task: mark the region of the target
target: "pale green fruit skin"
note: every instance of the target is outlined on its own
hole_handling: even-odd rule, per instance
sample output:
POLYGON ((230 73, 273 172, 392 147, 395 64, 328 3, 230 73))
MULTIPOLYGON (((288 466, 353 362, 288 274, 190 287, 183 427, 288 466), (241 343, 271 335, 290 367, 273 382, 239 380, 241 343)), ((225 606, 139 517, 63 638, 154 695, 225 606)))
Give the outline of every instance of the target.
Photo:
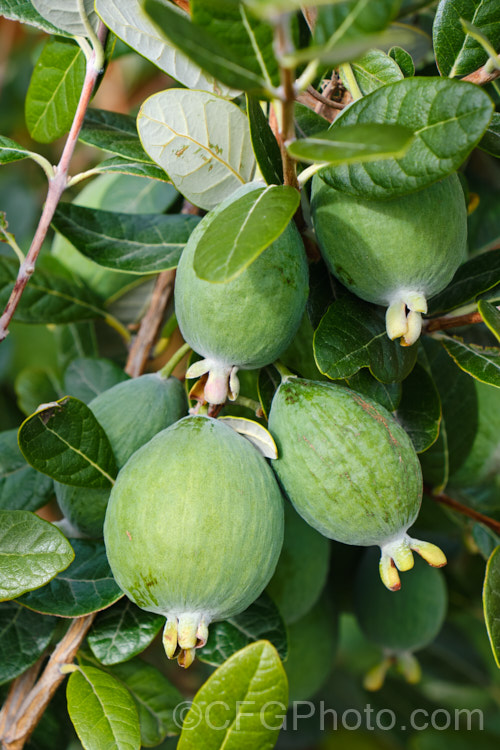
MULTIPOLYGON (((187 414, 188 405, 184 388, 181 382, 174 377, 164 378, 155 373, 124 381, 101 393, 88 404, 89 407, 107 434, 119 468, 123 466, 132 454, 161 430, 169 426, 187 414)), ((87 536, 102 537, 102 530, 109 494, 108 489, 91 489, 60 484, 55 482, 56 496, 60 507, 65 516, 76 529, 87 536)))
POLYGON ((450 480, 451 484, 458 486, 474 485, 493 478, 500 472, 500 389, 478 381, 474 381, 478 399, 478 426, 472 447, 464 463, 452 476, 450 480))
POLYGON ((274 572, 283 541, 283 500, 272 471, 261 454, 246 440, 226 425, 208 417, 194 416, 185 418, 160 433, 133 455, 119 474, 111 494, 104 526, 104 536, 109 563, 118 584, 130 599, 144 609, 168 616, 179 616, 187 612, 202 613, 207 621, 222 619, 243 611, 260 595, 274 572))
POLYGON ((284 663, 289 683, 289 701, 309 700, 321 687, 327 679, 333 668, 337 649, 338 631, 338 617, 332 602, 324 595, 316 604, 312 610, 288 628, 288 658, 284 663))
POLYGON ((442 290, 451 280, 459 265, 466 259, 467 215, 464 195, 457 174, 452 175, 418 192, 388 201, 376 200, 363 200, 338 191, 328 186, 317 175, 313 179, 311 207, 313 222, 321 252, 332 273, 348 288, 361 298, 376 304, 387 305, 403 291, 422 292, 427 299, 442 290))
POLYGON ((285 230, 252 264, 232 280, 226 283, 215 284, 200 279, 194 271, 193 262, 195 251, 203 232, 221 210, 229 204, 227 200, 206 216, 194 230, 182 254, 177 271, 175 289, 176 313, 180 329, 184 338, 195 351, 207 358, 229 366, 234 365, 241 368, 257 368, 273 362, 290 344, 300 324, 308 295, 308 268, 303 244, 300 235, 292 221, 285 230))
POLYGON ((419 461, 409 437, 388 411, 374 401, 342 386, 296 378, 285 378, 274 396, 269 418, 269 429, 278 446, 278 458, 272 462, 273 469, 298 513, 314 528, 325 536, 344 543, 363 546, 382 545, 401 536, 414 521, 419 511, 422 493, 422 477, 419 461))
POLYGON ((283 546, 275 572, 268 586, 267 591, 279 609, 286 624, 290 625, 303 617, 315 605, 325 585, 328 572, 330 553, 330 542, 303 520, 288 501, 285 505, 285 529, 283 546))
POLYGON ((382 584, 377 568, 379 550, 371 549, 366 551, 360 563, 357 573, 354 592, 354 607, 357 620, 366 637, 383 648, 396 652, 416 651, 430 644, 437 636, 443 624, 447 609, 447 589, 443 573, 439 569, 430 567, 427 563, 419 558, 415 558, 415 566, 405 573, 405 583, 399 592, 391 592, 382 584))

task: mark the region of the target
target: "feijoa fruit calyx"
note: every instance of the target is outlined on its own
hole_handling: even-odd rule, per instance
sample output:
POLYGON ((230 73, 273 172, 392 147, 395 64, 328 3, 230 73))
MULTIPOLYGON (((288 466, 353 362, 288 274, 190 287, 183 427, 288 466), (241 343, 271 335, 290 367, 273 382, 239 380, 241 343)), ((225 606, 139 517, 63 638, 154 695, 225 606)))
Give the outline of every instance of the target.
POLYGON ((383 583, 392 591, 400 588, 399 571, 409 570, 414 564, 412 550, 417 552, 432 565, 439 567, 447 563, 444 554, 434 545, 411 538, 406 532, 418 515, 422 494, 422 477, 418 458, 408 435, 391 414, 376 402, 343 386, 285 376, 273 399, 269 419, 269 428, 278 448, 278 457, 272 465, 285 491, 299 514, 320 533, 341 543, 364 546, 378 545, 381 549, 380 572, 383 583))
POLYGON ((205 400, 212 404, 223 404, 228 396, 235 399, 240 389, 236 370, 258 368, 273 362, 289 346, 300 324, 305 308, 308 290, 308 270, 304 247, 300 235, 292 221, 283 233, 237 276, 224 283, 214 283, 198 278, 194 266, 195 252, 207 228, 218 214, 242 193, 241 189, 236 194, 205 216, 192 233, 180 259, 175 283, 176 316, 184 339, 204 359, 194 364, 187 372, 187 377, 200 377, 208 372, 208 378, 205 388, 205 400))
POLYGON ((427 299, 444 289, 451 280, 458 267, 465 259, 467 235, 467 214, 464 195, 457 175, 453 174, 430 186, 409 195, 388 200, 373 200, 361 199, 331 188, 318 176, 314 176, 311 208, 314 228, 322 254, 332 273, 347 287, 364 300, 387 307, 386 324, 388 336, 392 339, 401 338, 402 345, 411 345, 419 338, 422 324, 422 314, 427 312, 427 299))
POLYGON ((162 431, 133 455, 119 473, 111 494, 104 526, 104 540, 113 575, 126 595, 141 608, 164 615, 167 619, 164 632, 164 647, 169 658, 177 657, 182 666, 189 666, 194 658, 195 650, 206 643, 210 621, 225 619, 246 609, 260 594, 272 576, 281 550, 284 524, 283 499, 271 468, 251 443, 221 422, 205 416, 189 416, 162 431))

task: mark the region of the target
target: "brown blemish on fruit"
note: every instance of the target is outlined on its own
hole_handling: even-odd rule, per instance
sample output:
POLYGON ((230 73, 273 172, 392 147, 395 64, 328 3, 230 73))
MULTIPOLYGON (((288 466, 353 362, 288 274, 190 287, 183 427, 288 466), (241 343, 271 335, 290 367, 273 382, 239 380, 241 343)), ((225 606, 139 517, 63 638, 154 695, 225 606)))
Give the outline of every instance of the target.
POLYGON ((366 412, 373 418, 380 423, 386 428, 388 434, 391 441, 394 445, 400 447, 398 442, 391 432, 389 424, 385 417, 372 405, 365 401, 357 394, 354 391, 352 394, 353 399, 360 405, 362 409, 366 412))
POLYGON ((132 537, 129 531, 127 529, 126 533, 129 540, 132 541, 132 537))

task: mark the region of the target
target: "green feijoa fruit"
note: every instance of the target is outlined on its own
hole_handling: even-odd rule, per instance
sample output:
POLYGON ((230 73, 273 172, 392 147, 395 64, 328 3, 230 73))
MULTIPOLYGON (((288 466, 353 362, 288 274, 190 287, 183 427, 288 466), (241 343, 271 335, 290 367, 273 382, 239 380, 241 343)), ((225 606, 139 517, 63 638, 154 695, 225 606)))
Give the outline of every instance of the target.
POLYGON ((447 559, 435 545, 413 539, 406 533, 418 515, 422 494, 422 479, 419 461, 409 436, 388 411, 375 401, 343 386, 285 376, 273 399, 269 419, 269 429, 277 444, 278 457, 272 464, 277 476, 298 513, 320 533, 339 542, 363 546, 379 545, 381 549, 380 573, 385 585, 392 590, 400 589, 400 581, 397 570, 404 571, 413 567, 413 549, 434 566, 443 566, 447 559))
POLYGON ((181 666, 190 666, 196 650, 207 642, 209 622, 241 613, 260 595, 272 576, 282 547, 284 522, 283 500, 272 471, 263 457, 249 442, 230 427, 210 417, 189 416, 162 431, 133 455, 119 473, 110 497, 104 527, 104 537, 109 561, 116 580, 127 596, 141 608, 164 615, 167 619, 164 634, 164 646, 169 659, 177 656, 181 666))
POLYGON ((361 628, 368 639, 389 651, 394 653, 418 651, 428 645, 435 639, 443 624, 447 608, 447 588, 442 572, 425 564, 422 560, 416 558, 414 567, 405 576, 405 585, 398 593, 391 593, 383 585, 376 573, 377 549, 370 549, 365 552, 358 568, 354 591, 354 601, 355 613, 361 628))
POLYGON ((289 696, 291 701, 309 700, 321 687, 325 682, 333 668, 337 648, 338 632, 338 620, 337 613, 330 599, 323 595, 313 608, 303 617, 288 627, 288 658, 284 664, 289 683, 289 696))
POLYGON ((387 307, 387 333, 392 340, 401 337, 403 345, 411 345, 419 338, 421 327, 421 314, 427 312, 427 299, 442 290, 451 280, 459 265, 466 259, 467 215, 464 195, 458 176, 453 174, 416 193, 386 201, 361 199, 333 189, 316 176, 313 180, 311 209, 314 227, 323 257, 333 274, 346 286, 364 300, 387 307))
MULTIPOLYGON (((184 388, 180 381, 174 377, 164 378, 157 373, 143 375, 137 378, 124 381, 101 393, 88 404, 91 410, 104 429, 110 441, 119 467, 123 466, 131 455, 161 430, 172 424, 187 414, 187 400, 184 388)), ((62 511, 72 526, 82 534, 92 537, 101 537, 105 513, 110 490, 93 489, 69 486, 55 482, 57 500, 62 511)))
POLYGON ((258 368, 273 362, 290 344, 300 324, 305 308, 308 290, 308 268, 302 239, 294 223, 290 223, 282 234, 249 266, 227 283, 212 283, 201 279, 196 275, 193 264, 196 250, 207 228, 218 214, 240 195, 240 191, 207 214, 194 230, 182 254, 177 271, 175 287, 175 309, 180 329, 184 338, 194 350, 205 358, 188 369, 187 377, 199 377, 208 372, 208 380, 205 386, 205 399, 212 404, 224 403, 228 394, 235 399, 239 388, 236 370, 258 368))
POLYGON ((451 476, 450 483, 456 486, 465 486, 478 484, 496 478, 500 470, 500 389, 478 381, 474 379, 478 400, 478 426, 472 447, 463 465, 451 476))
POLYGON ((300 619, 314 606, 324 587, 328 573, 330 542, 301 518, 288 501, 285 505, 285 527, 283 547, 275 572, 267 588, 268 592, 278 607, 286 624, 290 625, 300 619))

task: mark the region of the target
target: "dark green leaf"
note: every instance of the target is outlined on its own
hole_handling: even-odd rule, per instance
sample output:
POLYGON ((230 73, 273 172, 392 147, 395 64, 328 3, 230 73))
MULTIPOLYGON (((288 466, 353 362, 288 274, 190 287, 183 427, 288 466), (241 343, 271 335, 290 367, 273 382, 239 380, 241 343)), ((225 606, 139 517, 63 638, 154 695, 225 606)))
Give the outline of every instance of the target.
POLYGON ((298 138, 303 138, 312 137, 319 133, 322 133, 328 125, 328 121, 323 117, 316 113, 308 107, 298 102, 295 102, 294 109, 294 114, 296 133, 298 138))
POLYGON ((417 363, 409 376, 403 382, 402 398, 395 415, 412 440, 417 454, 426 451, 438 438, 441 416, 441 404, 438 391, 431 377, 422 366, 417 363))
POLYGON ((218 283, 224 283, 230 281, 256 260, 265 249, 281 235, 291 220, 300 202, 300 193, 292 186, 268 186, 252 190, 235 200, 219 213, 207 227, 197 245, 193 263, 197 276, 207 281, 218 283))
POLYGON ((154 639, 165 622, 165 617, 140 609, 125 597, 112 607, 99 614, 93 624, 88 636, 88 642, 94 655, 102 664, 109 665, 116 664, 130 659, 143 651, 154 639))
MULTIPOLYGON (((82 284, 74 283, 58 272, 50 272, 38 267, 25 290, 16 311, 15 320, 25 323, 46 323, 51 324, 77 322, 107 316, 102 307, 102 302, 95 294, 82 284)), ((0 308, 5 306, 15 283, 17 277, 18 263, 13 259, 0 256, 0 308)))
POLYGON ((58 365, 60 369, 64 371, 70 362, 79 357, 98 357, 95 329, 92 323, 82 322, 56 327, 55 335, 58 346, 58 365))
POLYGON ((243 185, 251 181, 255 170, 255 163, 249 129, 248 118, 236 104, 206 92, 181 89, 168 89, 148 98, 141 107, 137 120, 140 137, 144 147, 153 160, 167 171, 174 185, 189 201, 207 210, 213 208, 243 185))
POLYGON ((425 481, 432 485, 437 493, 443 491, 447 484, 450 476, 462 465, 471 449, 478 425, 478 406, 476 388, 472 379, 458 370, 437 341, 426 337, 422 341, 427 361, 422 363, 426 368, 433 379, 441 401, 442 415, 438 438, 431 447, 420 456, 425 481))
POLYGON ((53 483, 50 478, 36 471, 27 464, 19 449, 17 439, 17 429, 0 433, 0 510, 19 510, 34 511, 48 503, 53 493, 53 483))
POLYGON ((341 129, 324 131, 309 138, 293 141, 288 147, 288 152, 296 159, 308 162, 327 162, 331 164, 347 164, 374 161, 391 157, 396 158, 402 157, 409 149, 414 138, 414 132, 405 127, 383 124, 379 125, 359 123, 341 129))
POLYGON ((483 603, 485 620, 493 653, 497 665, 500 669, 500 545, 493 552, 488 562, 485 578, 483 592, 483 603))
POLYGON ((110 269, 142 275, 158 272, 176 267, 183 249, 194 227, 200 221, 199 217, 186 215, 138 214, 121 213, 88 208, 70 203, 61 203, 56 210, 53 221, 54 228, 70 241, 72 245, 84 255, 98 264, 110 269))
POLYGON ((487 326, 497 339, 500 341, 500 313, 499 309, 487 301, 485 300, 478 300, 478 312, 480 313, 483 320, 487 326))
POLYGON ((258 641, 237 652, 211 675, 195 696, 192 706, 185 719, 177 750, 197 750, 201 748, 213 750, 241 750, 245 747, 262 750, 272 750, 276 744, 288 702, 288 688, 287 679, 277 651, 271 644, 265 641, 258 641), (204 709, 208 704, 211 708, 210 715, 204 709))
MULTIPOLYGON (((271 88, 258 62, 258 56, 253 49, 251 58, 239 55, 238 48, 234 49, 231 43, 231 36, 222 38, 215 36, 204 28, 194 24, 190 20, 159 0, 145 0, 144 8, 165 38, 205 71, 232 88, 253 92, 261 92, 271 88)), ((247 50, 256 42, 260 54, 262 45, 256 40, 255 21, 251 21, 242 6, 238 6, 247 19, 248 33, 244 43, 247 50)), ((227 13, 231 8, 231 3, 225 3, 227 13)), ((245 27, 242 19, 241 26, 245 27)))
POLYGON ((390 49, 388 53, 391 58, 394 59, 402 72, 405 78, 412 77, 415 73, 415 66, 411 55, 404 49, 398 46, 395 46, 390 49))
POLYGON ((389 159, 361 164, 340 165, 321 169, 320 176, 331 186, 353 195, 370 198, 391 198, 410 193, 429 185, 456 170, 481 138, 491 118, 492 103, 488 95, 472 83, 428 77, 413 77, 389 84, 356 101, 335 120, 331 128, 332 134, 338 130, 356 123, 376 123, 397 124, 415 131, 415 139, 402 159, 389 159))
MULTIPOLYGON (((140 0, 128 0, 126 4, 118 0, 97 0, 95 8, 108 28, 129 46, 170 76, 188 88, 205 90, 220 95, 227 96, 236 95, 240 91, 232 91, 210 76, 205 75, 202 70, 176 48, 166 43, 160 32, 147 15, 143 11, 140 0)), ((185 15, 182 10, 177 8, 178 14, 185 15)))
POLYGON ((51 38, 45 44, 33 71, 25 102, 25 111, 26 123, 31 136, 35 140, 42 143, 50 143, 69 131, 76 111, 85 76, 86 62, 84 53, 76 43, 59 38, 51 38))
POLYGON ((402 386, 400 382, 394 383, 383 383, 379 381, 372 376, 367 368, 363 368, 348 379, 348 384, 352 389, 377 401, 389 411, 393 411, 397 409, 401 399, 402 391, 402 386))
POLYGON ((446 351, 463 371, 480 381, 500 388, 500 348, 484 347, 468 343, 457 337, 441 336, 440 341, 446 351))
POLYGON ((277 650, 282 662, 286 659, 288 651, 286 628, 278 609, 272 599, 264 592, 249 608, 242 613, 221 622, 213 623, 210 627, 208 642, 204 648, 200 650, 198 656, 200 660, 215 666, 220 666, 236 652, 253 642, 260 640, 270 641, 277 650))
POLYGON ((74 557, 73 549, 61 532, 53 525, 39 518, 35 514, 23 510, 7 511, 1 510, 0 515, 0 601, 16 598, 28 591, 44 586, 61 571, 69 566, 74 557))
POLYGON ((14 20, 34 26, 50 34, 62 34, 66 36, 67 32, 62 31, 56 27, 42 16, 33 6, 32 0, 0 0, 0 14, 9 19, 14 20))
POLYGON ((500 283, 500 250, 492 250, 476 256, 460 266, 449 285, 440 293, 429 300, 429 314, 435 315, 447 312, 475 299, 478 295, 491 289, 500 283))
POLYGON ((478 147, 495 157, 500 157, 500 113, 495 112, 491 121, 486 131, 478 145, 478 147))
MULTIPOLYGON (((365 95, 370 93, 378 88, 394 81, 401 80, 404 76, 397 62, 389 55, 378 49, 371 49, 362 56, 353 62, 351 67, 362 94, 365 95)), ((399 49, 404 52, 400 47, 391 49, 399 49)))
POLYGON ((118 156, 103 161, 94 167, 93 171, 101 173, 118 173, 153 179, 165 182, 169 182, 169 178, 163 169, 155 164, 138 161, 118 156))
POLYGON ((314 341, 315 358, 320 371, 332 379, 341 379, 350 377, 363 367, 368 367, 374 377, 382 382, 389 383, 402 381, 411 371, 415 363, 417 354, 417 346, 404 347, 388 338, 385 323, 385 314, 383 308, 370 304, 350 295, 332 302, 315 332, 314 341))
POLYGON ((27 416, 35 412, 40 404, 50 402, 61 398, 64 394, 61 390, 61 386, 54 372, 45 369, 29 367, 20 372, 15 381, 15 388, 19 409, 27 416))
POLYGON ((105 359, 81 357, 73 360, 69 365, 64 376, 64 386, 66 393, 87 403, 101 393, 119 382, 129 379, 128 375, 116 364, 112 360, 105 359))
POLYGON ((268 416, 274 394, 281 382, 281 378, 277 370, 271 366, 262 368, 259 372, 258 389, 259 400, 266 419, 268 416))
POLYGON ((260 103, 256 98, 247 95, 246 99, 247 103, 247 113, 249 121, 251 141, 255 157, 261 173, 264 179, 268 185, 273 184, 281 185, 283 182, 283 171, 280 148, 265 116, 260 103))
POLYGON ((8 682, 18 676, 35 663, 49 644, 57 622, 54 618, 45 616, 32 612, 12 601, 0 604, 0 671, 0 685, 8 682))
POLYGON ((25 420, 19 429, 19 444, 25 458, 34 468, 63 483, 75 486, 109 488, 117 472, 116 463, 110 443, 103 429, 91 411, 83 402, 71 397, 65 398, 47 405, 25 420))
POLYGON ((70 677, 67 686, 68 713, 85 750, 109 749, 120 750, 140 750, 141 742, 138 712, 135 704, 128 690, 109 674, 90 666, 79 667, 70 677))
POLYGON ((441 0, 437 9, 433 29, 433 41, 437 65, 442 75, 450 77, 467 75, 486 63, 488 55, 478 41, 464 30, 461 19, 471 22, 491 41, 493 47, 499 48, 500 42, 500 9, 497 3, 486 0, 441 0))
POLYGON ((28 608, 46 614, 73 618, 86 615, 106 608, 123 596, 113 577, 107 560, 104 543, 98 540, 71 539, 75 554, 74 562, 47 585, 20 598, 19 602, 28 608))
POLYGON ((84 123, 78 138, 85 143, 110 152, 133 162, 143 162, 150 164, 151 160, 142 147, 137 132, 136 121, 134 117, 120 113, 92 108, 88 110, 85 116, 84 123))
POLYGON ((179 692, 166 678, 160 671, 138 659, 129 662, 117 665, 105 670, 121 683, 120 684, 128 690, 136 705, 138 711, 140 724, 142 745, 147 747, 156 746, 167 736, 176 735, 180 733, 179 717, 176 708, 183 705, 183 697, 179 692))
POLYGON ((5 164, 21 160, 30 157, 32 152, 18 144, 11 139, 0 135, 0 164, 5 164))

